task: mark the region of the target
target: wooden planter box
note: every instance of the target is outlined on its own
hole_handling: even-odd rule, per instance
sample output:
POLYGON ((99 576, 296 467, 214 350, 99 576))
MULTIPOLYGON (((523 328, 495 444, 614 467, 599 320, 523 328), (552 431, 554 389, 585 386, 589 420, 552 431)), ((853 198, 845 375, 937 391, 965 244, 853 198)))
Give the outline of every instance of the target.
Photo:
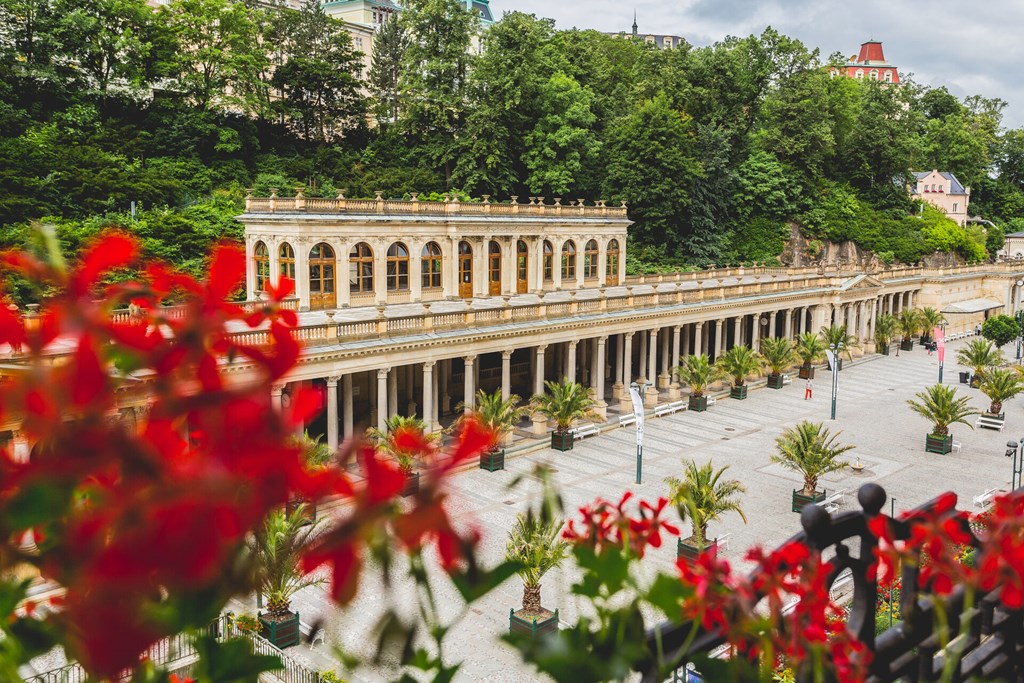
POLYGON ((420 473, 416 473, 407 475, 406 483, 401 495, 404 497, 409 497, 418 494, 420 487, 420 473))
POLYGON ((738 387, 733 386, 730 390, 730 398, 739 400, 743 400, 747 398, 748 387, 746 385, 738 387))
POLYGON ((818 492, 813 496, 807 496, 802 493, 802 489, 794 489, 792 493, 792 511, 798 513, 802 511, 804 507, 810 504, 822 502, 825 498, 827 493, 824 489, 818 492))
POLYGON ((564 432, 555 431, 551 435, 551 448, 563 452, 574 449, 574 439, 572 433, 568 431, 564 432))
POLYGON ((968 384, 971 380, 971 373, 968 371, 959 371, 959 382, 962 384, 968 384))
POLYGON ((300 618, 298 612, 291 612, 288 616, 282 619, 273 618, 259 614, 258 618, 261 625, 260 635, 277 647, 281 649, 299 644, 301 636, 300 629, 300 618))
POLYGON ((948 434, 944 436, 929 434, 926 438, 926 452, 941 454, 949 454, 952 450, 952 444, 953 440, 952 435, 948 434))
POLYGON ((784 386, 784 376, 781 374, 769 374, 767 378, 767 387, 774 389, 782 389, 784 386))
POLYGON ((505 453, 504 449, 492 449, 480 455, 479 468, 492 472, 504 469, 504 465, 505 453))
POLYGON ((510 609, 510 624, 509 629, 510 633, 519 633, 527 635, 533 638, 541 637, 558 631, 559 613, 557 608, 550 617, 542 620, 535 618, 522 618, 516 615, 516 609, 510 609))
POLYGON ((914 347, 914 343, 913 340, 903 340, 900 344, 900 350, 905 351, 912 351, 914 347))
POLYGON ((814 379, 815 375, 815 368, 811 366, 804 365, 800 367, 798 375, 800 379, 814 379))
POLYGON ((890 353, 889 345, 887 344, 882 346, 881 346, 878 351, 881 355, 886 355, 887 357, 890 353))
POLYGON ((688 410, 699 412, 707 411, 707 396, 700 396, 698 397, 690 395, 688 402, 688 410))
POLYGON ((683 559, 690 563, 696 562, 702 552, 713 552, 717 550, 717 540, 711 542, 702 550, 687 542, 690 540, 677 539, 677 559, 683 559))

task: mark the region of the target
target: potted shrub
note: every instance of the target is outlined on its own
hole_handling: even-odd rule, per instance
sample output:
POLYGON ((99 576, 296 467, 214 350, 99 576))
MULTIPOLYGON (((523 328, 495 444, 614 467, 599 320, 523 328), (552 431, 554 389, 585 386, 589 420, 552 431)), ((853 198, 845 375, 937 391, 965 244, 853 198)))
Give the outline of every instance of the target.
POLYGON ((600 415, 595 411, 596 401, 591 390, 569 380, 565 380, 561 382, 545 381, 546 392, 533 397, 530 408, 531 412, 540 413, 556 424, 551 437, 551 447, 562 452, 573 449, 574 440, 570 430, 574 422, 584 419, 601 420, 600 415))
POLYGON ((746 399, 748 387, 744 384, 747 377, 758 372, 764 367, 765 361, 757 352, 744 345, 736 345, 718 359, 716 364, 724 375, 732 378, 733 384, 730 390, 730 398, 741 400, 746 399))
POLYGON ((376 428, 368 430, 370 441, 395 461, 407 478, 406 486, 402 493, 405 498, 419 492, 420 474, 415 468, 423 452, 410 450, 405 444, 427 444, 435 448, 441 435, 428 433, 425 422, 414 417, 396 415, 386 419, 384 432, 376 428), (401 438, 404 432, 415 432, 415 438, 401 438))
MULTIPOLYGON (((312 438, 306 431, 298 444, 302 450, 302 455, 306 468, 313 471, 326 468, 332 461, 335 455, 326 443, 322 442, 322 438, 312 438)), ((290 513, 297 510, 301 505, 309 523, 315 521, 317 517, 317 507, 315 502, 303 503, 302 499, 290 499, 286 505, 286 512, 290 513)))
POLYGON ((877 350, 883 355, 889 355, 889 347, 897 330, 897 322, 894 316, 887 314, 882 314, 875 320, 874 337, 877 350))
POLYGON ((820 477, 833 472, 839 471, 849 466, 849 462, 839 457, 855 447, 851 445, 840 445, 837 441, 840 431, 834 435, 820 423, 802 421, 793 427, 785 430, 776 440, 777 453, 771 456, 771 461, 801 474, 804 479, 803 489, 794 489, 792 495, 792 510, 799 513, 807 504, 821 502, 825 497, 825 490, 817 491, 817 485, 820 477))
POLYGON ((941 312, 931 307, 924 307, 918 312, 920 329, 922 330, 921 341, 923 343, 927 342, 929 343, 933 342, 932 333, 934 329, 944 323, 945 319, 941 312))
POLYGON ((558 609, 553 612, 542 607, 541 600, 541 580, 546 573, 561 564, 568 555, 569 544, 561 539, 562 522, 557 520, 542 521, 538 516, 519 513, 514 527, 510 530, 506 548, 506 560, 520 565, 517 572, 523 583, 523 596, 520 610, 510 609, 510 632, 527 634, 535 637, 558 631, 558 609))
POLYGON ((799 374, 800 379, 813 379, 815 374, 813 364, 821 359, 824 355, 825 348, 820 337, 816 334, 812 332, 806 332, 798 335, 795 350, 802 363, 799 374))
POLYGON ((747 520, 740 506, 738 496, 747 490, 737 479, 722 479, 729 465, 716 471, 711 461, 700 467, 692 460, 685 464, 685 474, 683 478, 670 477, 665 480, 669 487, 669 501, 676 506, 681 520, 691 524, 691 536, 686 539, 679 539, 677 543, 677 558, 693 561, 709 546, 715 546, 716 542, 708 543, 707 530, 710 522, 718 520, 727 512, 737 512, 746 524, 747 520))
POLYGON ((900 350, 907 351, 913 350, 913 338, 920 327, 920 313, 915 309, 904 309, 897 318, 897 328, 901 336, 900 350))
POLYGON ((962 423, 973 429, 973 427, 965 418, 979 413, 970 407, 968 397, 956 397, 956 388, 936 383, 915 395, 918 400, 911 399, 906 402, 913 410, 933 423, 933 430, 926 438, 926 452, 945 454, 952 451, 952 436, 948 433, 951 424, 962 423))
POLYGON ((311 523, 301 504, 293 513, 277 510, 270 513, 262 526, 250 537, 249 548, 255 566, 257 591, 266 598, 266 612, 257 614, 261 625, 260 634, 277 647, 283 648, 298 644, 300 637, 300 625, 299 614, 290 610, 290 599, 303 588, 322 584, 326 580, 304 573, 300 564, 302 556, 320 533, 324 519, 311 523))
POLYGON ((984 372, 979 387, 981 391, 990 401, 989 411, 984 415, 992 421, 1004 422, 1005 416, 1002 409, 1004 403, 1024 391, 1024 381, 1018 371, 1012 368, 994 368, 984 372))
MULTIPOLYGON (((819 333, 825 349, 830 349, 833 345, 841 349, 840 353, 844 352, 851 361, 852 357, 851 349, 859 346, 857 339, 848 333, 847 325, 834 326, 822 327, 819 333)), ((836 362, 838 371, 842 369, 842 358, 837 354, 836 362)))
POLYGON ((767 378, 767 387, 774 389, 781 389, 784 385, 783 371, 788 367, 796 362, 798 358, 793 345, 787 338, 768 338, 761 341, 760 352, 770 372, 767 378))
POLYGON ((1006 315, 997 315, 987 319, 983 322, 981 336, 993 342, 996 348, 1002 347, 1004 345, 1017 338, 1020 333, 1020 329, 1017 322, 1013 317, 1006 315))
POLYGON ((957 352, 957 363, 971 369, 972 375, 970 382, 972 387, 977 387, 986 371, 990 368, 1000 365, 1003 361, 1002 352, 993 346, 992 342, 982 339, 973 339, 957 352))
POLYGON ((707 398, 705 394, 709 385, 722 377, 722 372, 719 366, 711 363, 709 357, 705 354, 697 354, 681 358, 681 364, 676 368, 676 372, 681 382, 687 385, 690 390, 688 405, 689 410, 701 412, 707 410, 707 398))
MULTIPOLYGON (((490 394, 481 389, 476 392, 475 407, 471 413, 494 433, 494 445, 480 454, 479 468, 491 472, 504 469, 505 450, 501 447, 520 421, 529 411, 528 407, 520 406, 521 398, 514 394, 505 399, 502 398, 500 389, 490 394)), ((464 405, 460 405, 455 409, 460 413, 464 413, 464 405)))

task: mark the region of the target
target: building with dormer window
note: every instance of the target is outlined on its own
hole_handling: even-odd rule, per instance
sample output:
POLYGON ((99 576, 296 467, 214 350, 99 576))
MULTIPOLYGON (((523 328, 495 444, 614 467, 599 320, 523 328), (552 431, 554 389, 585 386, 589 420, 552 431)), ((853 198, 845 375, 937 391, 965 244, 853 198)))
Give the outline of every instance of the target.
POLYGON ((916 183, 911 189, 911 193, 914 198, 926 201, 942 211, 950 218, 962 226, 966 224, 968 217, 968 206, 971 192, 970 187, 963 186, 953 173, 933 170, 926 172, 914 172, 916 183))
POLYGON ((870 40, 861 45, 858 55, 851 56, 847 62, 840 67, 832 67, 831 72, 832 76, 844 75, 850 78, 875 80, 887 83, 900 83, 898 68, 885 59, 882 42, 870 40))

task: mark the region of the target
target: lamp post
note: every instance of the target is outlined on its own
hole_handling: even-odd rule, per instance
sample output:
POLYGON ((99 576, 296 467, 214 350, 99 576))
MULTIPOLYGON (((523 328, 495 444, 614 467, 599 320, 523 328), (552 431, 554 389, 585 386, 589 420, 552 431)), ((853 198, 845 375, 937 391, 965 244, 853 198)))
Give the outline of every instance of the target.
POLYGON ((1024 437, 1018 441, 1008 441, 1005 456, 1013 458, 1011 477, 1010 483, 1012 491, 1022 486, 1022 470, 1024 470, 1024 451, 1021 450, 1024 448, 1024 437))
MULTIPOLYGON (((1014 316, 1017 324, 1018 330, 1016 350, 1016 359, 1018 364, 1021 364, 1022 354, 1022 337, 1024 337, 1024 310, 1016 312, 1014 316)), ((1024 280, 1018 280, 1017 283, 1018 287, 1024 287, 1024 280)))
POLYGON ((630 384, 630 394, 633 407, 635 420, 637 449, 636 454, 636 472, 635 483, 639 486, 642 482, 642 467, 643 447, 644 425, 644 414, 643 397, 647 387, 652 385, 648 382, 640 383, 634 382, 630 384))
POLYGON ((942 385, 943 377, 944 359, 945 329, 946 323, 944 319, 939 325, 940 329, 939 339, 936 340, 938 357, 938 383, 942 385))
POLYGON ((832 371, 832 388, 831 411, 831 419, 836 420, 837 389, 838 385, 839 359, 839 355, 846 347, 842 342, 828 345, 832 355, 831 359, 832 371))

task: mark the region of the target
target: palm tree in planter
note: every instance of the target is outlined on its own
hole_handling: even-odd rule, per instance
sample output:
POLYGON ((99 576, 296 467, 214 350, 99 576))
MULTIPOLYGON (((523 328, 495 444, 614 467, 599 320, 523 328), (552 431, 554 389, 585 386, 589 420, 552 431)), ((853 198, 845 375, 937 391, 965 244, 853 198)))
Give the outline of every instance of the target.
POLYGON ((697 354, 681 358, 681 364, 675 369, 680 381, 688 386, 690 390, 688 409, 695 411, 705 411, 707 407, 707 398, 705 394, 709 385, 723 376, 723 372, 719 366, 711 363, 709 356, 705 354, 697 354))
POLYGON ((922 342, 926 341, 932 341, 932 331, 937 327, 944 323, 945 319, 941 312, 931 307, 925 307, 919 310, 919 322, 922 333, 921 338, 922 342))
POLYGON ((736 345, 718 359, 716 363, 723 374, 732 378, 733 385, 730 391, 730 397, 735 399, 742 400, 746 398, 748 388, 744 383, 747 377, 760 371, 765 365, 764 359, 755 351, 744 345, 736 345))
POLYGON ((918 400, 911 399, 906 402, 913 410, 933 423, 933 430, 926 438, 926 452, 945 454, 952 451, 952 437, 949 433, 949 428, 952 424, 961 423, 973 428, 966 418, 980 413, 969 406, 969 397, 957 397, 955 387, 937 384, 926 388, 926 390, 915 395, 918 400))
POLYGON ((523 596, 521 610, 510 610, 510 632, 518 632, 535 636, 555 632, 558 625, 558 611, 551 612, 541 606, 541 580, 546 573, 561 564, 568 555, 569 544, 561 539, 562 522, 557 520, 543 520, 536 516, 520 513, 509 535, 506 547, 506 560, 521 565, 517 572, 523 582, 523 596))
POLYGON ((990 420, 1002 422, 1006 416, 1002 411, 1003 403, 1013 398, 1024 391, 1024 380, 1016 369, 1010 368, 993 368, 983 375, 979 387, 982 393, 986 395, 990 401, 989 412, 985 414, 990 420))
POLYGON ((909 351, 913 350, 913 338, 921 326, 920 319, 920 312, 916 309, 904 309, 897 318, 897 327, 901 335, 900 350, 909 351))
MULTIPOLYGON (((826 349, 830 348, 834 346, 844 351, 849 359, 852 360, 851 348, 859 348, 859 344, 857 338, 847 333, 848 329, 846 325, 837 326, 833 325, 828 327, 822 327, 819 333, 826 349)), ((840 371, 842 368, 842 359, 837 355, 837 366, 840 371)))
POLYGON ((802 362, 799 374, 800 379, 814 379, 814 369, 813 364, 818 361, 823 357, 826 348, 818 334, 811 332, 806 332, 799 335, 797 339, 795 350, 802 362))
MULTIPOLYGON (((303 437, 296 439, 302 451, 302 457, 307 470, 318 470, 326 468, 334 458, 335 454, 321 437, 315 438, 311 437, 308 432, 304 432, 303 437)), ((316 502, 305 504, 304 510, 309 522, 315 521, 317 512, 316 502)), ((286 512, 290 513, 298 508, 302 503, 302 499, 290 499, 286 505, 286 512)))
POLYGON ((984 339, 973 339, 957 352, 957 363, 971 369, 972 375, 970 382, 972 386, 977 387, 988 369, 1002 364, 1004 360, 1002 352, 989 341, 984 339))
POLYGON ((407 483, 402 495, 409 496, 416 494, 419 490, 420 476, 415 468, 423 454, 420 450, 412 451, 404 444, 426 444, 433 448, 440 442, 440 435, 428 433, 425 422, 414 417, 396 415, 386 419, 384 431, 371 427, 367 433, 371 442, 387 455, 392 458, 407 477, 407 483), (408 431, 414 432, 417 438, 411 439, 396 438, 396 436, 408 431))
POLYGON ((786 338, 767 338, 761 341, 760 352, 770 371, 767 380, 767 387, 780 390, 783 386, 783 371, 798 360, 793 344, 786 338))
POLYGON ((803 490, 794 489, 792 495, 792 511, 799 512, 808 504, 822 501, 825 497, 825 491, 817 491, 818 479, 827 474, 841 470, 851 464, 840 457, 855 446, 851 445, 842 445, 837 442, 840 432, 833 435, 820 423, 802 421, 793 427, 785 430, 776 440, 777 453, 771 456, 771 461, 801 474, 804 478, 803 490))
POLYGON ((716 471, 711 461, 700 467, 692 460, 686 463, 684 478, 669 477, 665 480, 669 487, 669 501, 677 507, 680 518, 683 522, 690 521, 692 533, 690 538, 677 541, 677 557, 694 561, 708 545, 707 530, 710 522, 718 520, 727 512, 737 512, 746 524, 747 520, 737 497, 747 489, 736 479, 722 479, 729 465, 716 471))
POLYGON ((884 355, 889 355, 889 347, 897 330, 897 322, 894 316, 887 314, 883 314, 878 317, 875 322, 874 339, 878 352, 884 355))
MULTIPOLYGON (((502 398, 500 389, 490 394, 481 389, 476 392, 475 407, 472 411, 474 416, 491 430, 495 438, 494 445, 480 455, 479 467, 491 472, 504 469, 504 451, 501 447, 520 421, 529 411, 528 407, 520 406, 521 398, 514 394, 506 399, 502 398)), ((458 412, 464 412, 464 405, 455 407, 458 412)))
POLYGON ((573 449, 574 440, 570 431, 574 422, 584 419, 598 420, 602 419, 595 409, 597 404, 592 391, 576 383, 566 379, 561 382, 545 381, 546 392, 533 397, 530 406, 530 412, 539 413, 556 423, 551 439, 551 447, 562 452, 573 449))
POLYGON ((264 523, 249 539, 249 549, 255 565, 256 583, 260 595, 266 597, 266 612, 259 615, 261 634, 277 647, 282 648, 298 644, 300 637, 300 623, 299 614, 290 610, 290 600, 299 591, 307 587, 324 584, 325 579, 315 578, 303 572, 300 565, 302 556, 320 534, 325 520, 321 519, 311 523, 303 505, 299 505, 292 513, 279 509, 270 513, 264 523))

